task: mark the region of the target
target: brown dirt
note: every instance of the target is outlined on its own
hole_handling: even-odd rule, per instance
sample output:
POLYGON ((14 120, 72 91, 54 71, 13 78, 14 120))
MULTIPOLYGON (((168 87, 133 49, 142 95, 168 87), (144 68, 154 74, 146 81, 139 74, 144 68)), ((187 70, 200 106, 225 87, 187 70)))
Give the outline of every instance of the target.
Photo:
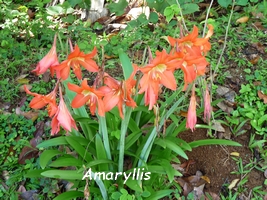
MULTIPOLYGON (((195 175, 197 171, 200 171, 206 176, 210 179, 210 184, 205 184, 205 191, 208 192, 214 192, 212 193, 227 195, 227 187, 224 186, 224 184, 229 184, 235 179, 241 179, 245 174, 231 174, 231 172, 238 172, 238 167, 236 163, 230 155, 231 152, 237 152, 241 155, 238 157, 242 159, 243 166, 251 162, 254 158, 253 154, 248 147, 249 139, 250 135, 249 130, 248 132, 240 136, 232 139, 243 146, 241 147, 224 146, 216 145, 203 146, 195 148, 190 152, 186 152, 189 159, 192 159, 196 163, 189 166, 188 175, 195 175)), ((245 196, 248 196, 251 189, 257 186, 263 186, 264 178, 263 172, 253 169, 248 175, 248 181, 243 187, 247 188, 245 196)), ((204 129, 196 129, 193 133, 190 131, 186 131, 179 134, 179 137, 187 142, 190 142, 196 140, 207 139, 207 131, 204 129)), ((185 162, 185 160, 181 159, 181 162, 185 162)))

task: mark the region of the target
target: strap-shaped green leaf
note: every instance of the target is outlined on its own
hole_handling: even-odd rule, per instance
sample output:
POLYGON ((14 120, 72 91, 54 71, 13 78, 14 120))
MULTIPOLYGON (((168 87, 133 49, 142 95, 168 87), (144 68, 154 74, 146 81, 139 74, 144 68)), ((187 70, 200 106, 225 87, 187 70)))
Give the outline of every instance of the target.
POLYGON ((46 177, 53 178, 68 180, 82 180, 83 176, 83 174, 81 173, 76 172, 78 171, 72 170, 49 170, 47 171, 46 171, 42 173, 41 174, 41 175, 46 177))
POLYGON ((129 58, 126 53, 124 53, 122 49, 119 49, 119 58, 122 65, 124 78, 126 81, 129 78, 133 71, 133 67, 129 58))
POLYGON ((36 148, 45 148, 53 146, 63 145, 68 144, 66 140, 65 141, 65 136, 61 136, 63 137, 59 137, 51 139, 44 141, 36 146, 38 147, 36 148))
POLYGON ((84 197, 84 193, 79 191, 67 191, 69 192, 65 192, 59 195, 55 198, 53 199, 56 200, 70 200, 80 197, 84 197))
POLYGON ((159 138, 155 141, 155 144, 157 144, 163 147, 163 148, 167 148, 166 147, 172 150, 182 157, 186 159, 188 159, 187 155, 185 153, 182 149, 182 148, 177 145, 177 144, 172 141, 167 139, 168 138, 163 139, 159 138))
POLYGON ((63 152, 56 150, 45 150, 40 156, 40 165, 43 170, 47 165, 48 163, 54 156, 61 155, 63 154, 63 152))
POLYGON ((146 199, 148 200, 155 200, 160 199, 169 195, 173 192, 175 191, 173 190, 170 189, 166 190, 162 190, 154 192, 151 196, 146 199))
POLYGON ((91 154, 91 153, 87 151, 84 147, 80 145, 80 143, 75 140, 74 139, 70 137, 66 137, 67 142, 71 145, 74 149, 82 158, 88 162, 89 162, 93 160, 90 154, 91 154))
MULTIPOLYGON (((107 157, 105 149, 103 143, 99 134, 97 134, 95 138, 97 139, 95 139, 96 151, 97 159, 107 159, 107 157)), ((108 171, 109 169, 108 170, 108 165, 106 164, 99 164, 99 171, 108 171)))
POLYGON ((23 176, 26 178, 42 178, 43 176, 42 177, 41 173, 49 170, 51 169, 38 169, 34 170, 31 170, 27 171, 27 173, 23 176))
POLYGON ((73 157, 71 158, 61 157, 51 163, 49 166, 52 167, 59 167, 74 166, 81 167, 83 164, 84 163, 80 160, 73 157))
POLYGON ((222 139, 203 139, 205 140, 200 140, 191 142, 188 144, 192 147, 190 148, 195 148, 200 146, 211 145, 219 145, 236 146, 242 146, 242 145, 236 142, 228 140, 222 139))

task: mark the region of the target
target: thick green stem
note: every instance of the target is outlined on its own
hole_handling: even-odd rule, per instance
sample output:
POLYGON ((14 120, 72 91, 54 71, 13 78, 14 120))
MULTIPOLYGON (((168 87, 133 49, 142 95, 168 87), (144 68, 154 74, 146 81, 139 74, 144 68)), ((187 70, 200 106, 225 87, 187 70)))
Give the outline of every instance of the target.
POLYGON ((120 142, 119 147, 119 159, 118 168, 118 172, 123 172, 124 158, 125 142, 125 138, 128 126, 132 111, 132 108, 127 107, 124 118, 122 121, 121 128, 120 142))
POLYGON ((106 153, 107 156, 109 160, 112 160, 110 148, 109 142, 108 131, 107 132, 106 118, 104 117, 99 116, 99 130, 101 135, 102 135, 104 146, 106 153))
MULTIPOLYGON (((147 162, 149 155, 153 145, 155 139, 157 135, 157 130, 160 130, 164 124, 164 121, 170 117, 170 116, 176 109, 179 105, 184 99, 186 97, 182 96, 166 113, 161 119, 158 128, 154 127, 149 137, 144 146, 144 147, 141 152, 139 161, 138 162, 138 167, 144 166, 142 165, 147 162)), ((175 93, 176 95, 178 94, 176 93, 175 93)))

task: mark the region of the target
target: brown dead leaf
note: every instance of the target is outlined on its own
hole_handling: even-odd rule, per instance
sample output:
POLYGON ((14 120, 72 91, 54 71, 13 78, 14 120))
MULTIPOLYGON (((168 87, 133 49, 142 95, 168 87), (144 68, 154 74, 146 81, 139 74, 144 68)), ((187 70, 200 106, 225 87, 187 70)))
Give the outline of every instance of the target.
POLYGON ((20 185, 18 190, 16 191, 19 192, 26 192, 26 188, 22 185, 20 185))
POLYGON ((199 200, 204 198, 204 192, 203 192, 205 184, 203 184, 197 187, 194 187, 194 199, 199 200))
POLYGON ((252 47, 256 48, 260 53, 265 54, 265 47, 262 43, 258 42, 256 43, 252 43, 252 47))
POLYGON ((212 125, 212 129, 219 132, 225 132, 225 130, 223 126, 222 126, 220 122, 216 121, 214 121, 212 125))
POLYGON ((37 139, 33 138, 32 140, 31 138, 30 144, 35 147, 31 147, 27 146, 23 147, 19 156, 18 163, 21 164, 25 164, 25 161, 28 159, 34 158, 38 156, 39 151, 36 147, 36 146, 38 142, 37 139))
POLYGON ((37 111, 30 111, 26 112, 21 112, 21 115, 28 119, 32 119, 30 120, 34 121, 38 118, 39 112, 37 111))
POLYGON ((220 197, 216 194, 212 192, 210 192, 206 193, 206 195, 205 200, 211 200, 209 199, 216 200, 220 200, 220 197), (210 199, 210 197, 211 197, 211 198, 210 199))
POLYGON ((39 191, 35 190, 28 190, 30 191, 23 192, 19 195, 21 199, 26 200, 32 199, 30 200, 38 199, 38 195, 37 192, 39 191))
POLYGON ((262 22, 259 22, 259 21, 251 24, 258 30, 264 30, 265 29, 263 25, 262 26, 262 22))
POLYGON ((261 57, 257 55, 256 57, 249 61, 250 63, 254 65, 257 64, 260 58, 261 57))
POLYGON ((254 81, 253 84, 255 86, 259 86, 263 83, 260 81, 254 81))
POLYGON ((44 131, 44 122, 38 122, 35 127, 36 127, 36 131, 34 133, 34 138, 31 139, 29 143, 30 143, 30 146, 25 146, 23 147, 19 156, 19 161, 18 159, 19 164, 25 164, 25 160, 37 157, 39 153, 39 151, 36 147, 40 142, 42 140, 41 137, 43 135, 44 131))
POLYGON ((263 13, 262 12, 258 12, 254 11, 255 12, 252 12, 253 17, 260 19, 263 19, 265 17, 263 13))
POLYGON ((178 115, 182 116, 183 117, 187 117, 188 112, 187 111, 183 111, 181 110, 178 115))
POLYGON ((249 17, 247 16, 243 16, 245 17, 242 17, 236 20, 236 23, 246 23, 249 19, 249 17))
POLYGON ((266 105, 267 102, 267 95, 264 94, 260 91, 258 91, 258 97, 263 100, 266 105))
POLYGON ((49 83, 50 77, 50 72, 45 72, 42 77, 43 81, 47 83, 48 81, 49 83))

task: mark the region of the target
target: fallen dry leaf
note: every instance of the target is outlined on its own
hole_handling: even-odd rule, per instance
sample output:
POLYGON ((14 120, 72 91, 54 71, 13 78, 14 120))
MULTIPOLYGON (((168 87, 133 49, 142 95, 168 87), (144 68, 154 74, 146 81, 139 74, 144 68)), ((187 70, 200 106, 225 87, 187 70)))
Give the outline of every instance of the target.
POLYGON ((32 86, 28 84, 25 85, 25 83, 23 86, 22 84, 19 88, 20 93, 21 92, 25 92, 24 87, 24 85, 29 89, 27 90, 31 90, 32 86))
POLYGON ((209 177, 205 176, 201 176, 201 179, 205 180, 206 182, 210 184, 210 180, 209 177))
POLYGON ((206 193, 206 195, 205 200, 211 200, 209 199, 216 200, 220 200, 220 197, 216 194, 212 192, 210 192, 206 193))
POLYGON ((39 112, 37 111, 30 111, 26 112, 21 112, 21 115, 28 119, 32 119, 30 120, 34 121, 38 118, 39 112))
POLYGON ((204 198, 204 192, 203 191, 205 184, 203 184, 197 187, 194 187, 194 199, 199 200, 204 198))
POLYGON ((233 189, 236 185, 238 183, 239 179, 234 179, 230 184, 228 187, 229 190, 233 189))
POLYGON ((231 152, 230 155, 232 156, 239 157, 241 155, 237 152, 231 152))
POLYGON ((250 60, 249 62, 254 65, 257 64, 260 58, 260 56, 256 56, 256 57, 250 60))
POLYGON ((214 121, 212 125, 212 129, 218 132, 225 132, 225 130, 223 126, 222 126, 220 122, 216 121, 214 121))
POLYGON ((260 91, 258 91, 258 97, 263 100, 266 105, 267 102, 267 95, 264 94, 260 91))
POLYGON ((18 190, 16 191, 19 192, 26 192, 26 188, 22 185, 20 185, 18 190))
POLYGON ((249 19, 249 17, 247 16, 243 16, 245 17, 242 17, 236 20, 236 23, 246 23, 249 19))

